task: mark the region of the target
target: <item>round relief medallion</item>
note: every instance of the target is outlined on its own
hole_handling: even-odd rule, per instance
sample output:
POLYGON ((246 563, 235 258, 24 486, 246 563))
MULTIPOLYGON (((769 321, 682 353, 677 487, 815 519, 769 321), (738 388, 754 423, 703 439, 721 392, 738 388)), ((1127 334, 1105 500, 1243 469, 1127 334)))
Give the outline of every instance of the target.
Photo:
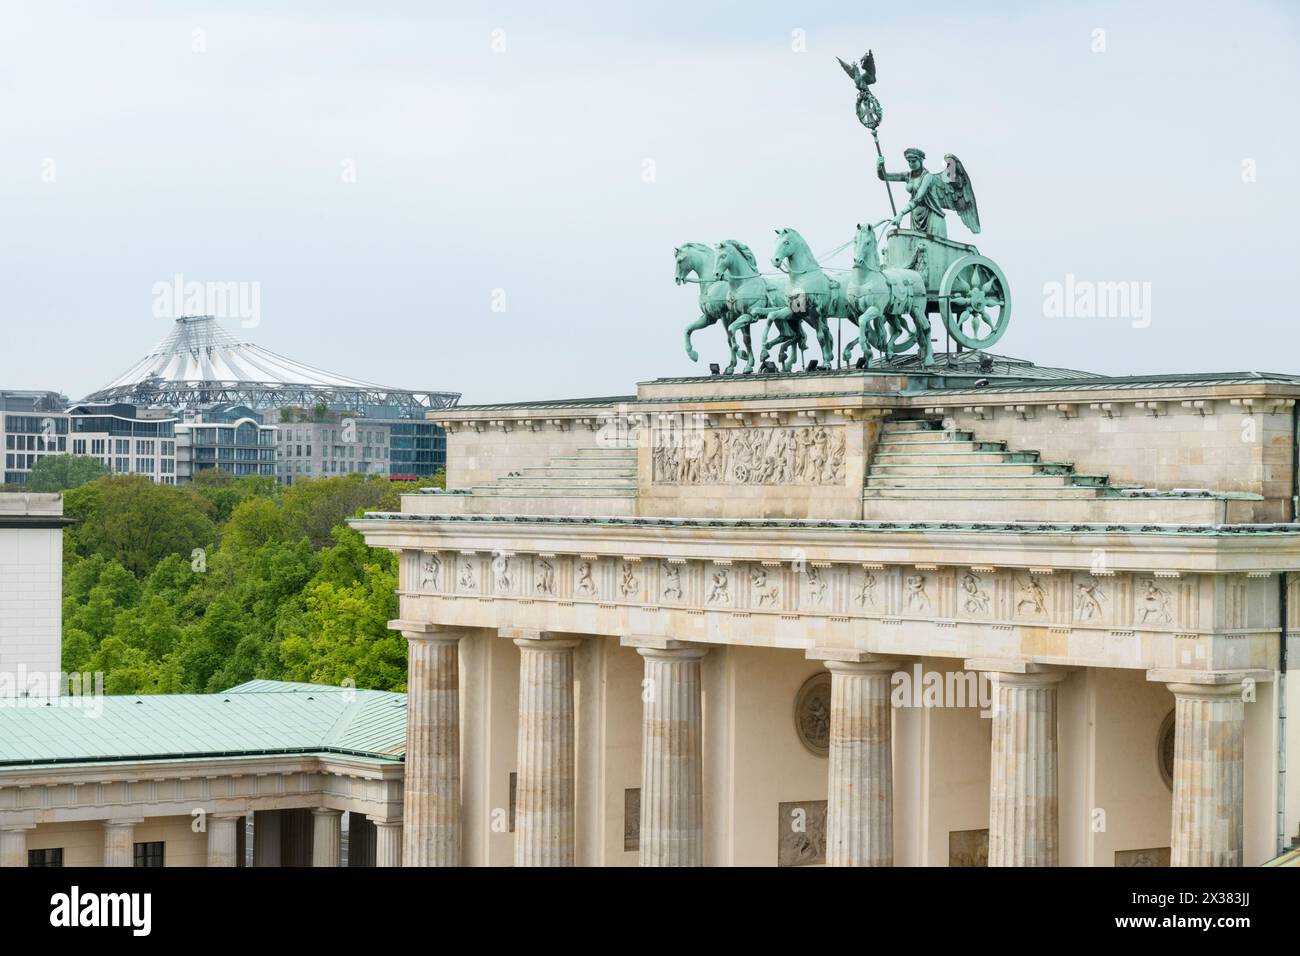
POLYGON ((796 731, 802 745, 813 754, 822 757, 828 756, 829 750, 831 703, 831 676, 827 671, 813 676, 804 683, 796 696, 794 710, 794 719, 796 731))
POLYGON ((1175 712, 1171 711, 1162 722, 1157 738, 1158 752, 1157 751, 1159 769, 1164 782, 1172 789, 1174 766, 1175 742, 1175 712))

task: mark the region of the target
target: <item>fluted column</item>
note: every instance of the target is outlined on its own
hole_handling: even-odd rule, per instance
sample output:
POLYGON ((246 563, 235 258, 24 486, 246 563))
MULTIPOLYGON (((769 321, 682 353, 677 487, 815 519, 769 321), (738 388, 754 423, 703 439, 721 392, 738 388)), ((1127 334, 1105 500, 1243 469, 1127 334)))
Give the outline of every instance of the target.
POLYGON ((1241 866, 1243 862, 1243 814, 1244 706, 1241 682, 1213 685, 1174 683, 1168 685, 1175 698, 1175 750, 1173 784, 1171 866, 1241 866))
POLYGON ((254 815, 254 867, 281 867, 281 812, 277 810, 256 811, 254 815))
POLYGON ((24 825, 0 827, 0 867, 28 867, 27 835, 30 830, 34 829, 34 825, 24 823, 24 825))
POLYGON ((402 865, 403 833, 403 825, 399 822, 393 823, 376 823, 376 856, 375 863, 376 867, 397 867, 402 865))
POLYGON ((404 840, 403 861, 406 866, 459 866, 461 862, 461 810, 458 645, 462 631, 435 629, 427 631, 403 630, 408 640, 407 741, 404 784, 404 840))
POLYGON ((105 821, 103 825, 104 829, 104 847, 103 866, 108 867, 134 867, 134 826, 143 819, 121 821, 105 821))
POLYGON ((671 646, 666 648, 637 647, 644 661, 642 757, 640 823, 640 866, 703 866, 703 793, 701 661, 708 648, 692 646, 671 646))
POLYGON ((827 866, 893 866, 893 805, 891 676, 895 668, 895 661, 826 661, 831 674, 831 704, 828 779, 827 840, 827 866))
POLYGON ((341 811, 327 808, 314 808, 312 812, 313 828, 313 846, 312 867, 339 867, 341 857, 341 811))
POLYGON ((1065 675, 1059 672, 1031 673, 992 673, 994 696, 990 797, 990 825, 988 859, 990 866, 1059 866, 1059 826, 1057 748, 1058 732, 1058 685, 1065 675))
POLYGON ((554 638, 541 632, 537 637, 520 638, 513 641, 520 649, 519 702, 514 860, 516 866, 573 866, 575 859, 575 769, 574 649, 580 641, 554 638))
POLYGON ((237 855, 238 839, 237 829, 245 820, 244 815, 221 815, 209 814, 206 821, 207 831, 207 867, 236 867, 238 863, 237 855))

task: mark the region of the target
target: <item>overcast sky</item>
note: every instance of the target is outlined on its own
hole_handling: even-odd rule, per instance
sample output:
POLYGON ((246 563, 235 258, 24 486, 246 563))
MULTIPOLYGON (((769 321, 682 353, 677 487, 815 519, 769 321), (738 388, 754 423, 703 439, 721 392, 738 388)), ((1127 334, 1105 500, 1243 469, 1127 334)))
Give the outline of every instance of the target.
MULTIPOLYGON (((695 317, 696 289, 672 283, 674 245, 738 237, 768 260, 777 226, 797 227, 818 253, 851 238, 855 223, 889 214, 869 137, 853 115, 854 90, 833 59, 875 49, 885 119, 879 131, 891 168, 902 169, 904 147, 923 147, 934 170, 948 151, 960 156, 974 184, 984 229, 974 242, 1007 273, 1016 300, 1010 330, 994 350, 1048 364, 1112 373, 1299 369, 1296 89, 1300 88, 1300 5, 1294 2, 866 3, 645 2, 636 13, 605 3, 302 2, 0 2, 0 388, 55 388, 77 398, 116 377, 165 334, 170 321, 154 315, 158 282, 256 282, 261 305, 256 328, 229 327, 265 347, 334 371, 399 387, 460 389, 468 402, 630 393, 638 380, 691 373, 726 355, 718 328, 696 333, 702 364, 693 367, 682 351, 682 328, 695 317), (1043 287, 1070 274, 1078 281, 1148 283, 1150 318, 1047 316, 1043 287)), ((952 214, 949 235, 970 238, 952 214)))

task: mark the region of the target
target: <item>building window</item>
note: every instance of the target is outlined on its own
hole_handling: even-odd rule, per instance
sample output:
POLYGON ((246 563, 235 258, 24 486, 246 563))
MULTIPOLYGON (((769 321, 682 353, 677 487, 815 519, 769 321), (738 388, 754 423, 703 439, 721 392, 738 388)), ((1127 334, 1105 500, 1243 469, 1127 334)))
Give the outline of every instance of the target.
POLYGON ((139 868, 163 867, 165 858, 165 843, 162 841, 134 843, 134 867, 139 868))
POLYGON ((28 851, 28 866, 32 868, 63 868, 63 848, 33 849, 28 851))

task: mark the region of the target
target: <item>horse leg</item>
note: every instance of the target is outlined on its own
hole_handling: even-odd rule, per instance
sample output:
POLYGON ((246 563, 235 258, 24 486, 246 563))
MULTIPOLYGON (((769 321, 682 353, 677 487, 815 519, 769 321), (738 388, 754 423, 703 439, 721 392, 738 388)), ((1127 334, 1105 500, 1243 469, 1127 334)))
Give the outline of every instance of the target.
POLYGON ((788 308, 777 308, 766 313, 767 323, 764 332, 762 350, 759 361, 767 361, 771 348, 775 345, 782 345, 788 337, 787 322, 791 313, 788 308), (776 340, 768 341, 768 334, 773 325, 776 325, 780 334, 776 340))
POLYGON ((725 369, 725 374, 733 374, 738 361, 738 354, 735 336, 731 332, 726 322, 724 321, 720 323, 725 334, 730 355, 729 363, 725 369))
POLYGON ((822 352, 822 364, 824 369, 831 370, 834 366, 834 340, 829 328, 829 319, 825 317, 820 317, 816 325, 817 336, 822 352))
POLYGON ((752 373, 755 362, 755 355, 751 335, 751 330, 750 325, 746 325, 742 331, 744 339, 744 351, 746 355, 746 365, 744 371, 746 373, 752 373))
MULTIPOLYGON (((867 332, 868 326, 876 331, 880 313, 880 311, 876 306, 871 305, 859 316, 858 327, 859 331, 858 340, 862 350, 864 359, 869 362, 871 353, 871 349, 867 332)), ((876 335, 876 341, 880 342, 878 329, 876 335)))
POLYGON ((692 362, 698 362, 698 353, 693 349, 691 339, 693 332, 707 327, 712 324, 716 320, 706 315, 702 314, 699 319, 687 326, 685 330, 685 346, 687 355, 692 362))
POLYGON ((919 299, 913 303, 912 316, 921 353, 923 365, 930 366, 934 365, 933 347, 931 339, 931 327, 926 308, 926 303, 919 299))

